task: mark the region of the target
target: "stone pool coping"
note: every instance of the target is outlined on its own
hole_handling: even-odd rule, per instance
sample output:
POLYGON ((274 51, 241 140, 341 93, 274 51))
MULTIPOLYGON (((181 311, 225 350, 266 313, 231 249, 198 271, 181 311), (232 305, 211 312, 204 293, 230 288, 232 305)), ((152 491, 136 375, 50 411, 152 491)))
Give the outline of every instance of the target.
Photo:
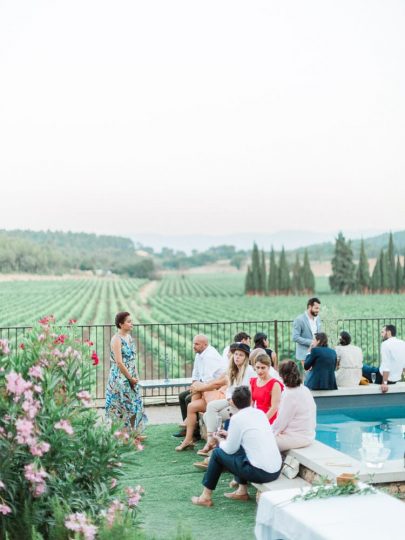
MULTIPOLYGON (((380 385, 376 384, 363 385, 359 385, 352 387, 341 387, 336 390, 312 390, 311 392, 314 398, 323 397, 321 398, 328 397, 367 395, 377 394, 385 398, 393 394, 398 394, 405 393, 405 382, 399 382, 393 385, 389 385, 389 389, 387 393, 383 394, 381 392, 380 385)), ((404 407, 405 405, 405 395, 404 397, 404 407)))

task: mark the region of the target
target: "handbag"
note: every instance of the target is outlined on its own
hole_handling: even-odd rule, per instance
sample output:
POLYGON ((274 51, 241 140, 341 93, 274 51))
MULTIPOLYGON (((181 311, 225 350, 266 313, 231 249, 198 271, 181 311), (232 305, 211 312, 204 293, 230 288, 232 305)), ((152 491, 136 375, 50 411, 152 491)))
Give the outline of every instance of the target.
POLYGON ((299 474, 299 462, 295 457, 288 455, 287 455, 284 461, 281 472, 283 475, 289 479, 293 479, 294 478, 299 474))

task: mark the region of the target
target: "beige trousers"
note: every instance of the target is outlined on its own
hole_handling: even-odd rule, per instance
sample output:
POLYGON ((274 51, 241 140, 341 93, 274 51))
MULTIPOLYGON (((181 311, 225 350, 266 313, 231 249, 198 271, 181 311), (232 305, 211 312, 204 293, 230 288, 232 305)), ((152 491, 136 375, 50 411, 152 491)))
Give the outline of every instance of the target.
POLYGON ((301 436, 297 434, 297 435, 288 434, 284 433, 281 433, 276 436, 276 440, 280 453, 291 449, 302 448, 310 445, 313 441, 308 439, 308 437, 301 436))
POLYGON ((218 425, 220 420, 222 422, 228 420, 232 414, 236 413, 236 409, 230 405, 230 403, 225 398, 221 400, 215 400, 208 403, 203 418, 207 429, 207 433, 212 433, 218 430, 219 426, 218 425))

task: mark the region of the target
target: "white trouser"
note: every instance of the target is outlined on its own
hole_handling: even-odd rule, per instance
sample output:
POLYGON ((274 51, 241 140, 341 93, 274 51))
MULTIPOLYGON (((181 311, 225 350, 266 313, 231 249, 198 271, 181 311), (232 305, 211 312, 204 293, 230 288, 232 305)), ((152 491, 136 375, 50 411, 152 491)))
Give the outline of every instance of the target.
POLYGON ((211 401, 207 405, 206 411, 203 417, 205 424, 207 428, 207 433, 212 433, 218 430, 218 424, 219 420, 225 421, 229 419, 231 415, 235 413, 236 409, 225 399, 211 401))
POLYGON ((281 433, 276 436, 276 442, 280 451, 283 452, 291 449, 302 448, 310 445, 313 441, 307 437, 297 434, 293 434, 281 433))

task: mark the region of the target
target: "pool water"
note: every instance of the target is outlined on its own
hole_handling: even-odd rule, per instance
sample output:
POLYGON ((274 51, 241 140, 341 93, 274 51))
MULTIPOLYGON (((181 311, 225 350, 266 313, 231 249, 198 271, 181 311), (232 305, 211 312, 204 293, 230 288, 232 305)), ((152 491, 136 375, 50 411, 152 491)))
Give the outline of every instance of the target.
POLYGON ((321 442, 330 446, 359 460, 360 456, 359 449, 362 445, 362 433, 372 433, 381 438, 385 447, 391 450, 388 460, 403 459, 405 451, 405 405, 402 407, 381 407, 377 409, 369 408, 318 411, 317 420, 316 439, 321 442))

